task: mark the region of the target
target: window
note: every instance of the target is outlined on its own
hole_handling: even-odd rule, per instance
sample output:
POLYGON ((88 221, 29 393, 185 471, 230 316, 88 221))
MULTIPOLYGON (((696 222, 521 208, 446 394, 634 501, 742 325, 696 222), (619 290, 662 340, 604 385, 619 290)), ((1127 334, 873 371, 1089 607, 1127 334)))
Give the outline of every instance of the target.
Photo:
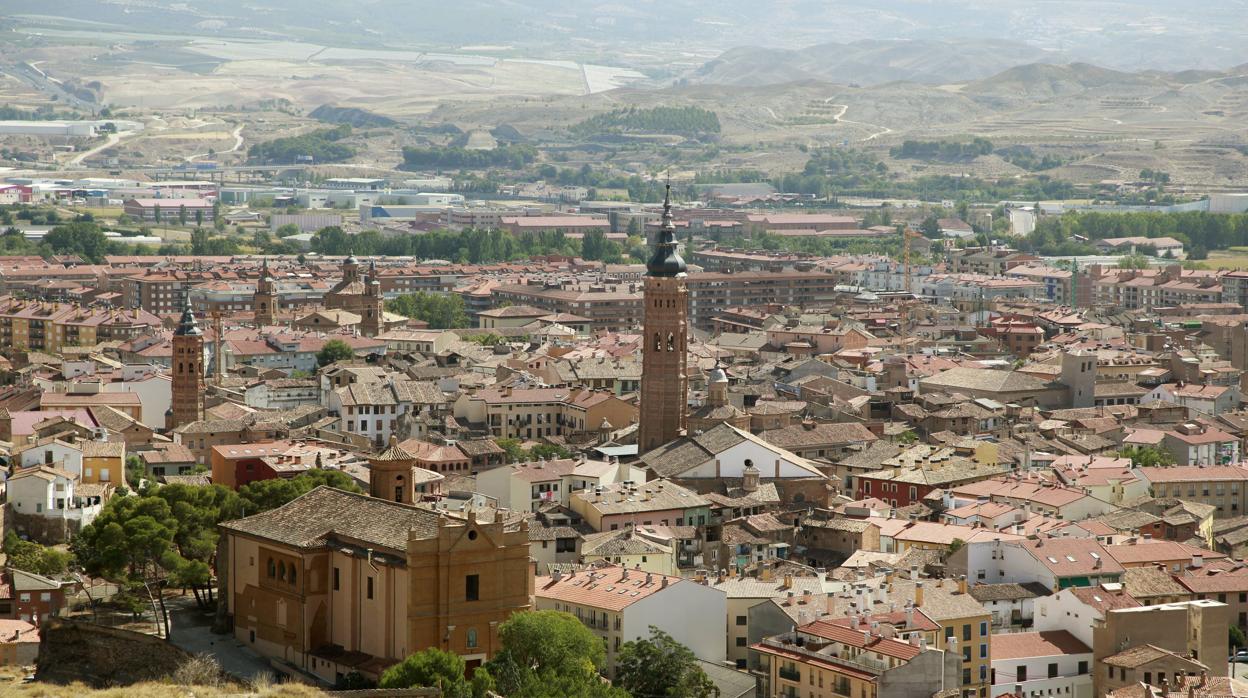
POLYGON ((469 628, 466 633, 466 648, 476 648, 478 645, 478 639, 477 630, 474 628, 469 628))
POLYGON ((969 642, 972 637, 972 626, 969 624, 965 624, 962 629, 962 640, 965 642, 969 642))
POLYGON ((334 566, 332 576, 332 587, 334 591, 340 591, 340 568, 334 566))
POLYGON ((979 633, 981 637, 986 637, 989 633, 989 623, 985 621, 981 621, 979 633))
POLYGON ((374 579, 372 576, 368 576, 366 586, 366 598, 370 600, 374 598, 374 579))
POLYGON ((267 574, 269 578, 276 578, 276 566, 274 560, 270 557, 267 562, 267 574))
POLYGON ((1088 663, 1085 659, 1084 661, 1078 661, 1078 675, 1086 675, 1088 672, 1088 663))
POLYGON ((1021 683, 1027 681, 1027 668, 1025 665, 1021 665, 1016 668, 1016 681, 1021 683))
POLYGON ((1147 671, 1143 675, 1143 680, 1145 684, 1152 685, 1152 673, 1147 671))
POLYGON ((971 670, 968 668, 964 668, 962 672, 962 684, 967 685, 971 683, 971 670))
POLYGON ((1058 675, 1058 663, 1048 663, 1048 678, 1056 678, 1058 675))
POLYGON ((743 626, 747 625, 747 616, 737 615, 734 623, 738 626, 743 626))
POLYGON ((979 656, 982 660, 988 658, 988 643, 981 643, 980 648, 979 656))
POLYGON ((747 637, 735 637, 735 643, 737 647, 747 647, 747 637))
POLYGON ((475 601, 479 600, 479 575, 475 574, 465 576, 465 599, 468 601, 475 601))

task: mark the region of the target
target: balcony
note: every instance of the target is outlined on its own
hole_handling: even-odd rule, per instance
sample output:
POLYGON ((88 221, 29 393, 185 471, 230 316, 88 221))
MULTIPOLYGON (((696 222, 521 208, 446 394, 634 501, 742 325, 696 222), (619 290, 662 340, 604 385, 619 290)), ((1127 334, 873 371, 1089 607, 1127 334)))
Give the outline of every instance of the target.
POLYGON ((800 683, 801 678, 800 671, 797 667, 789 667, 781 666, 777 669, 777 673, 780 679, 800 683))

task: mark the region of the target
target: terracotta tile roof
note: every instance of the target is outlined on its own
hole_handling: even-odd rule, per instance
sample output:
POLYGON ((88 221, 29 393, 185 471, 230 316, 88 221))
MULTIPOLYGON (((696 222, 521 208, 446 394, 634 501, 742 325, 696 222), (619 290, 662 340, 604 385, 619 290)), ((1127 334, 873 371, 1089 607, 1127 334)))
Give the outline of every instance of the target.
POLYGON ((614 566, 599 568, 561 577, 537 577, 535 584, 535 597, 611 611, 621 611, 639 600, 661 592, 668 587, 680 584, 695 584, 695 582, 677 577, 642 572, 614 566))
POLYGON ((1101 587, 1079 587, 1068 589, 1073 595, 1085 604, 1097 611, 1102 615, 1107 611, 1129 608, 1141 607, 1140 603, 1124 591, 1111 591, 1101 587))
MULTIPOLYGON (((1177 682, 1169 685, 1170 695, 1186 696, 1190 695, 1194 698, 1241 698, 1248 695, 1248 682, 1234 678, 1218 676, 1179 676, 1177 682)), ((1158 687, 1153 687, 1140 682, 1111 691, 1107 694, 1107 698, 1165 698, 1166 694, 1158 687)))
POLYGON ((1151 483, 1180 483, 1191 482, 1248 480, 1248 468, 1241 465, 1231 466, 1182 466, 1144 467, 1140 469, 1145 478, 1151 483))
POLYGON ((1019 659, 1035 657, 1047 657, 1076 654, 1090 654, 1092 650, 1082 642, 1065 630, 994 634, 992 641, 992 661, 1019 659))
POLYGON ((409 533, 426 538, 436 536, 440 515, 429 510, 321 486, 283 506, 263 513, 221 524, 222 529, 301 548, 315 548, 323 545, 334 535, 400 552, 406 551, 409 533))
POLYGON ((1084 576, 1096 574, 1121 574, 1124 568, 1096 540, 1067 538, 1042 538, 1035 540, 1024 541, 1019 544, 1057 577, 1084 576))
POLYGON ((80 442, 80 447, 84 457, 97 458, 124 458, 126 453, 125 443, 119 441, 115 442, 108 442, 92 440, 80 442))
MULTIPOLYGON (((1181 584, 1170 574, 1166 571, 1152 567, 1138 567, 1125 570, 1122 581, 1124 591, 1133 598, 1140 599, 1162 596, 1168 597, 1175 596, 1182 598, 1189 595, 1189 590, 1181 584)), ((1242 583, 1248 586, 1248 577, 1244 577, 1242 583)))
POLYGON ((813 423, 794 425, 787 427, 765 431, 760 434, 761 439, 778 446, 791 450, 795 447, 811 447, 825 444, 838 445, 858 443, 865 444, 878 440, 876 435, 860 423, 813 423))
POLYGON ((586 500, 587 505, 605 516, 653 511, 683 510, 710 506, 710 501, 688 489, 669 481, 659 480, 635 484, 636 492, 629 491, 627 485, 620 483, 605 486, 601 495, 595 494, 594 490, 585 490, 571 494, 575 498, 586 500))
POLYGON ((1199 668, 1207 668, 1201 663, 1168 650, 1149 644, 1145 644, 1129 648, 1116 654, 1105 657, 1101 661, 1108 665, 1134 669, 1164 658, 1176 659, 1194 665, 1199 668))
POLYGON ((1214 576, 1179 576, 1173 577, 1174 581, 1190 592, 1200 594, 1239 592, 1248 592, 1248 574, 1221 574, 1214 576))
POLYGON ((1015 600, 1032 599, 1049 595, 1050 590, 1037 582, 1021 583, 1001 583, 987 584, 979 583, 970 588, 968 593, 978 601, 1015 600))
POLYGON ((1185 561, 1189 560, 1195 555, 1201 555, 1206 559, 1225 558, 1224 554, 1173 541, 1160 540, 1138 542, 1133 544, 1121 544, 1104 546, 1105 551, 1115 560, 1123 564, 1131 564, 1172 561, 1178 560, 1185 561))
POLYGON ((908 661, 920 653, 920 648, 899 640, 872 635, 869 636, 860 631, 822 620, 818 620, 798 628, 799 632, 817 636, 835 642, 866 649, 884 655, 908 661))

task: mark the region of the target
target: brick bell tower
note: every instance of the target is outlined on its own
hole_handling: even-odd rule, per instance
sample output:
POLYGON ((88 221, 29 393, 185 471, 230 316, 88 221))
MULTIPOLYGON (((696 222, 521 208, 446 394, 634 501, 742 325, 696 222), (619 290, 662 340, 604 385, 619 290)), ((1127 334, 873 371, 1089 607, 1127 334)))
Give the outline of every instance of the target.
POLYGON ((377 267, 374 259, 371 263, 365 286, 365 296, 358 313, 362 316, 361 325, 361 333, 367 337, 375 337, 384 331, 384 299, 381 289, 377 267))
POLYGON ((686 264, 678 254, 671 208, 669 183, 666 193, 661 227, 656 240, 655 251, 648 263, 644 287, 643 346, 643 372, 640 397, 639 452, 644 453, 680 437, 688 428, 687 328, 688 324, 688 295, 686 283, 686 264))
POLYGON ((204 412, 204 331, 197 325, 193 311, 188 302, 172 340, 172 414, 167 416, 166 428, 171 430, 179 426, 202 420, 204 412))
POLYGON ((278 308, 278 299, 276 289, 276 282, 270 273, 267 262, 265 257, 262 267, 253 299, 253 312, 254 322, 258 327, 262 327, 275 324, 278 308))

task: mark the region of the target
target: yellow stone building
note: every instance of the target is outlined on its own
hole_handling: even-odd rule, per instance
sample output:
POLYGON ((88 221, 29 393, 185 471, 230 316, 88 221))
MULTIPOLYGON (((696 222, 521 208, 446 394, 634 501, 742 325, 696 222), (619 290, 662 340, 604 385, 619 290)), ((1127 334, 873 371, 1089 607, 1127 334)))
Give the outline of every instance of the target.
POLYGON ((471 513, 461 519, 439 512, 322 486, 280 508, 220 525, 226 550, 217 573, 225 579, 225 601, 235 637, 260 654, 333 682, 354 671, 374 679, 387 667, 422 649, 436 647, 461 655, 471 668, 482 663, 499 650, 498 626, 514 612, 530 609, 534 585, 530 566, 527 523, 521 520, 478 521, 471 513))

